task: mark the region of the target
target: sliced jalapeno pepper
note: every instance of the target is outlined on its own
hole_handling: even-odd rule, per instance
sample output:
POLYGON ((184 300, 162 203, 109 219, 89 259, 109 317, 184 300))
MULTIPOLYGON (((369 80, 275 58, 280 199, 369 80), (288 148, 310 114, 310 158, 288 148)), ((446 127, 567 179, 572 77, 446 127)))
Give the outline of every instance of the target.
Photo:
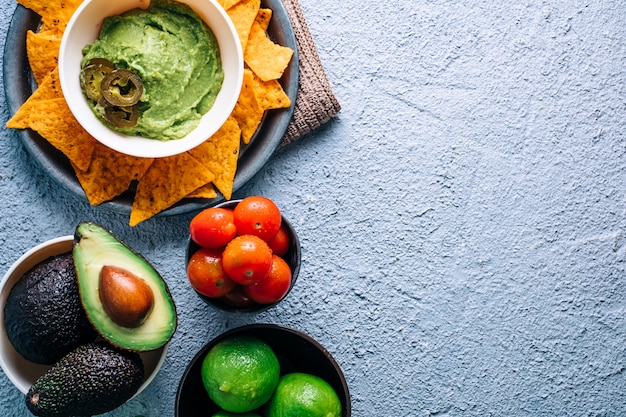
POLYGON ((115 69, 104 78, 101 85, 102 95, 108 103, 114 106, 129 107, 138 103, 143 93, 143 84, 140 77, 135 73, 129 70, 123 69, 115 69))
POLYGON ((104 107, 105 117, 109 123, 116 127, 123 128, 129 128, 134 127, 137 123, 139 115, 139 106, 135 105, 128 107, 108 105, 104 107))
POLYGON ((87 97, 95 101, 99 101, 102 96, 102 82, 115 68, 113 63, 106 59, 102 58, 93 58, 81 69, 80 76, 80 81, 82 89, 87 97))
POLYGON ((116 67, 115 66, 111 61, 105 58, 100 58, 98 57, 90 59, 84 67, 85 68, 92 66, 98 66, 107 67, 112 70, 116 67))

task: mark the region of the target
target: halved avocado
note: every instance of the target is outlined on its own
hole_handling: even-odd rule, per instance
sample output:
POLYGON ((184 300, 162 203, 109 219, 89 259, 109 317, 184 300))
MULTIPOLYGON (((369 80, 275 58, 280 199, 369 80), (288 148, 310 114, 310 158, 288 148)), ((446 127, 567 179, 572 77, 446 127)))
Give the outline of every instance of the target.
POLYGON ((134 351, 148 351, 160 348, 170 340, 177 328, 177 316, 176 309, 167 284, 153 266, 144 258, 116 237, 112 232, 93 222, 85 222, 78 225, 74 234, 73 257, 81 300, 88 318, 101 336, 115 346, 134 351))

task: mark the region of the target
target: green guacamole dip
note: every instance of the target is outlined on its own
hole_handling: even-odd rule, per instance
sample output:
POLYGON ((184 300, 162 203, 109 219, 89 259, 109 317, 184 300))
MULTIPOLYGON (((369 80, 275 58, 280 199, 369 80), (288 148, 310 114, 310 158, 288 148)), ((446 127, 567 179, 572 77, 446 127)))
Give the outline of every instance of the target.
MULTIPOLYGON (((118 68, 131 70, 141 77, 144 91, 139 103, 139 119, 134 127, 127 128, 109 127, 126 134, 161 140, 180 139, 198 126, 201 116, 210 110, 222 85, 224 76, 217 41, 211 30, 193 10, 184 4, 169 0, 153 0, 147 10, 137 9, 104 19, 99 38, 83 49, 83 65, 93 58, 106 58, 118 68)), ((103 117, 104 108, 93 101, 89 103, 96 114, 103 117)))

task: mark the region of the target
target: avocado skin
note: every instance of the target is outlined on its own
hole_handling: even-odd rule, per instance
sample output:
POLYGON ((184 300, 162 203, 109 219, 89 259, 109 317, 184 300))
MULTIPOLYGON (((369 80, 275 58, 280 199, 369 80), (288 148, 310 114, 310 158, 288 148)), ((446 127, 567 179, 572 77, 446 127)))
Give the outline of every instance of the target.
POLYGON ((143 363, 138 353, 123 350, 99 341, 80 346, 62 358, 36 381, 25 396, 26 405, 33 415, 41 417, 76 417, 91 416, 108 412, 122 405, 134 395, 142 384, 144 377, 143 363))
POLYGON ((17 351, 27 360, 38 364, 51 365, 79 345, 96 340, 97 333, 89 321, 83 309, 79 294, 72 254, 68 253, 48 258, 31 269, 15 284, 7 298, 4 313, 4 319, 8 339, 17 351))

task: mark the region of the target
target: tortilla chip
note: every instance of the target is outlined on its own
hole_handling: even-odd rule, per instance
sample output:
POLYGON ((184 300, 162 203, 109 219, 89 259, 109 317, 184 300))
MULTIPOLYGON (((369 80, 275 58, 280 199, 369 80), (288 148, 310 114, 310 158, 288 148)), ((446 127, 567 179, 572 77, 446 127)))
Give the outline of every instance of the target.
POLYGON ((138 184, 131 210, 130 219, 130 226, 134 226, 143 221, 148 219, 170 207, 201 186, 212 181, 215 176, 203 164, 188 153, 183 153, 174 156, 155 159, 146 172, 141 178, 138 184))
POLYGON ((27 55, 30 67, 37 84, 41 84, 46 76, 57 67, 59 49, 62 36, 56 31, 35 32, 27 30, 26 45, 27 55))
POLYGON ((63 117, 63 115, 71 115, 69 108, 64 98, 55 98, 51 99, 31 101, 26 109, 24 105, 16 115, 24 116, 24 120, 20 119, 16 120, 15 116, 11 119, 12 123, 7 127, 22 126, 21 128, 30 128, 37 132, 53 146, 62 152, 72 163, 82 170, 88 169, 96 140, 86 132, 74 117, 63 117))
POLYGON ((53 28, 57 28, 62 31, 70 20, 75 11, 82 2, 84 0, 56 0, 52 1, 48 0, 17 0, 17 2, 28 9, 30 9, 40 16, 43 23, 44 30, 48 30, 53 28))
POLYGON ((20 129, 25 129, 29 127, 29 123, 34 106, 40 101, 59 98, 63 98, 58 78, 58 71, 55 70, 49 74, 35 91, 20 107, 14 116, 6 122, 6 127, 20 129))
POLYGON ((239 153, 241 133, 239 126, 236 120, 231 115, 218 131, 205 142, 188 152, 214 173, 215 177, 212 182, 227 200, 231 198, 232 194, 234 179, 237 167, 239 153))
POLYGON ((52 99, 63 98, 58 77, 59 77, 58 70, 56 69, 47 76, 31 96, 25 101, 12 118, 7 121, 6 126, 7 128, 24 129, 30 127, 29 123, 34 106, 39 102, 43 100, 48 100, 52 99))
POLYGON ((145 173, 153 161, 153 158, 140 158, 127 155, 121 154, 97 142, 94 151, 92 155, 91 162, 87 170, 80 170, 78 167, 74 166, 75 173, 87 197, 90 204, 95 205, 111 200, 126 191, 130 186, 132 181, 139 180, 145 173))
POLYGON ((244 61, 261 80, 266 81, 280 78, 290 61, 293 55, 293 50, 289 48, 275 43, 267 37, 266 32, 257 21, 252 26, 250 34, 244 54, 244 61))
POLYGON ((50 30, 54 28, 63 31, 75 11, 82 2, 82 0, 18 0, 18 3, 27 8, 32 10, 41 16, 43 24, 42 30, 50 30))
POLYGON ((214 186, 210 183, 204 185, 187 195, 186 198, 197 198, 212 199, 217 197, 217 193, 214 186))
POLYGON ((232 7, 240 1, 241 0, 218 0, 218 3, 226 10, 230 9, 232 7))
POLYGON ((254 86, 254 74, 249 69, 245 69, 244 72, 243 82, 240 95, 232 113, 232 115, 236 120, 241 130, 241 136, 244 144, 248 144, 262 121, 264 113, 263 109, 256 97, 254 86))
POLYGON ((227 10, 227 13, 231 19, 237 31, 243 51, 245 51, 251 29, 260 8, 260 0, 241 0, 232 7, 227 10))
POLYGON ((266 8, 260 8, 256 17, 255 20, 261 27, 264 31, 267 31, 273 13, 272 9, 266 8))
POLYGON ((285 92, 281 84, 276 80, 263 81, 254 74, 254 86, 255 94, 260 105, 265 110, 287 108, 291 105, 291 101, 289 97, 285 92))
POLYGON ((55 66, 53 70, 47 74, 34 92, 29 99, 39 100, 43 100, 57 98, 64 98, 60 82, 58 66, 55 66))

